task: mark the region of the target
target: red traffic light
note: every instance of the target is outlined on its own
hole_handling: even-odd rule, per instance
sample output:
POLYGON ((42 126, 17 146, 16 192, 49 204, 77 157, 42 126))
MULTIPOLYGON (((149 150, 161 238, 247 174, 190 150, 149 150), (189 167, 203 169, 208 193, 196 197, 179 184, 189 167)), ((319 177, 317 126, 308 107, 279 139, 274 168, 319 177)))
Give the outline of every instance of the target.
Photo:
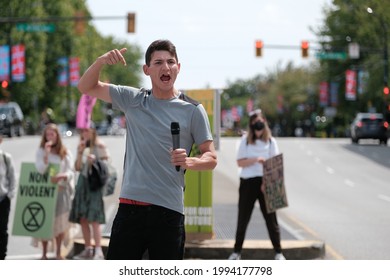
POLYGON ((306 58, 307 56, 308 58, 309 42, 307 41, 302 41, 301 43, 301 47, 302 57, 306 58))
POLYGON ((255 44, 256 52, 256 57, 258 57, 262 56, 262 52, 263 42, 260 40, 256 40, 255 44))
POLYGON ((390 91, 388 86, 385 86, 383 89, 384 96, 385 95, 389 95, 389 93, 390 91))
POLYGON ((1 83, 1 87, 5 89, 7 88, 9 84, 7 80, 3 80, 1 83))

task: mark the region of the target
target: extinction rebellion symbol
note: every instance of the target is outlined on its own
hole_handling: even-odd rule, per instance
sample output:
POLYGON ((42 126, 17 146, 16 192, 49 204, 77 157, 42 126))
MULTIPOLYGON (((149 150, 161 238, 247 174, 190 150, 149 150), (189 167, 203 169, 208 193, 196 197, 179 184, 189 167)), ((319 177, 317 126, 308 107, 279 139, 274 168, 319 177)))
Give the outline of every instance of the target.
POLYGON ((23 211, 22 218, 22 222, 25 229, 30 232, 33 232, 37 231, 44 225, 45 221, 45 216, 46 216, 44 207, 39 203, 37 202, 32 202, 25 207, 23 211))

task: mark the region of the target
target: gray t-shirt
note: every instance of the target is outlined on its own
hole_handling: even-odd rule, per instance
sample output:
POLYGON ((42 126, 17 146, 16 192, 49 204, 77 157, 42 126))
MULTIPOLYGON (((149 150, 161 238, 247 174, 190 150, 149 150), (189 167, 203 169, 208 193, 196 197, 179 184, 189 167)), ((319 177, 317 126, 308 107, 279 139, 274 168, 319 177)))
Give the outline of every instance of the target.
POLYGON ((167 100, 156 99, 149 91, 126 86, 110 85, 110 94, 114 108, 121 110, 125 114, 126 122, 126 152, 124 174, 120 197, 150 203, 171 209, 180 213, 184 213, 184 172, 181 168, 179 173, 171 163, 170 149, 172 148, 171 122, 178 122, 180 126, 180 147, 186 149, 188 155, 190 153, 193 143, 200 144, 213 139, 206 111, 201 104, 197 105, 177 97, 167 100))

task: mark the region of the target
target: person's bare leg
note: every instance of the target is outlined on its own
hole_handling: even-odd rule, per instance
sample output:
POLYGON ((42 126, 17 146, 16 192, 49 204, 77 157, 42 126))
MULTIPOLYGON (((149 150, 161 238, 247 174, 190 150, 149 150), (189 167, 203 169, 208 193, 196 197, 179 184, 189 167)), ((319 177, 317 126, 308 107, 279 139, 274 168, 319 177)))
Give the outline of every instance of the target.
POLYGON ((42 255, 41 260, 45 260, 49 259, 47 257, 47 253, 48 241, 42 241, 42 255))
POLYGON ((58 260, 62 260, 64 259, 61 254, 62 242, 64 237, 64 233, 60 233, 56 238, 56 259, 58 260))

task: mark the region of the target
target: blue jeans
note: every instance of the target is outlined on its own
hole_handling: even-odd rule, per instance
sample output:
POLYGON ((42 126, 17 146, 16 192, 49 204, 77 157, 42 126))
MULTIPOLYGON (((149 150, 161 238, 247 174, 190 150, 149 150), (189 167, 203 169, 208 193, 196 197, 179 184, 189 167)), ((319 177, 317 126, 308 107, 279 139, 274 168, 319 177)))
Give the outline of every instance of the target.
POLYGON ((130 205, 121 203, 113 223, 108 251, 107 254, 107 259, 116 260, 137 260, 141 259, 146 251, 150 259, 160 260, 165 259, 170 260, 183 259, 184 255, 185 232, 184 225, 184 215, 175 211, 162 207, 153 205, 149 206, 130 205))

